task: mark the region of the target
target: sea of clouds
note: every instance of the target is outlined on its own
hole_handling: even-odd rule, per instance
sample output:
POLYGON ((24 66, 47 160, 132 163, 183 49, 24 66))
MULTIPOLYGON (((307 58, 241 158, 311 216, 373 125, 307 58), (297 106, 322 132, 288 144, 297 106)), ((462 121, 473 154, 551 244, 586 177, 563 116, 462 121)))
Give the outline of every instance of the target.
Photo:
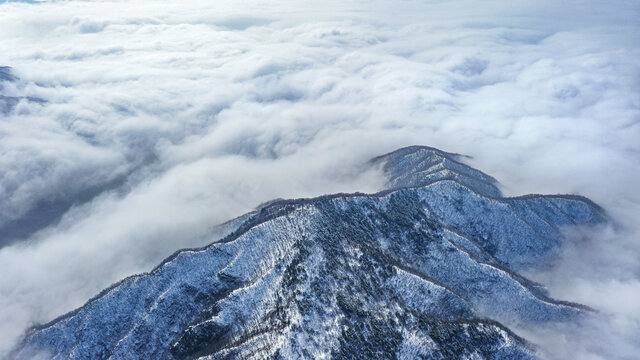
POLYGON ((337 192, 373 192, 383 187, 382 175, 363 166, 368 159, 403 146, 421 144, 473 156, 469 163, 499 179, 506 194, 543 193, 574 193, 587 196, 603 206, 616 224, 602 229, 572 229, 555 265, 528 275, 548 286, 553 297, 585 303, 599 311, 597 319, 581 326, 523 328, 516 331, 542 346, 542 355, 549 358, 631 359, 640 352, 640 134, 640 2, 632 0, 535 1, 292 0, 138 1, 0 2, 0 65, 13 67, 0 86, 0 150, 0 357, 9 350, 28 326, 48 321, 81 305, 105 287, 126 276, 148 270, 177 249, 205 245, 218 237, 216 226, 274 198, 308 197, 337 192))

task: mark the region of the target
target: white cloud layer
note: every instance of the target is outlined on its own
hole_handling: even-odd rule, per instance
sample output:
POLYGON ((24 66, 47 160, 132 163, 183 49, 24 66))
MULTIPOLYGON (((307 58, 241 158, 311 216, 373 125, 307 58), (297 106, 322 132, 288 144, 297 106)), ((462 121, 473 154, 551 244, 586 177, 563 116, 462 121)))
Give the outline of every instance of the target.
POLYGON ((640 15, 640 3, 633 1, 466 1, 301 1, 223 0, 210 3, 190 0, 175 2, 149 1, 78 1, 0 4, 0 65, 10 65, 20 81, 1 83, 0 95, 42 98, 45 104, 23 100, 9 113, 0 115, 0 235, 0 247, 0 265, 0 358, 29 324, 45 322, 80 305, 103 288, 125 276, 147 270, 178 248, 206 244, 214 239, 211 228, 270 199, 309 196, 341 191, 374 191, 382 185, 379 174, 361 172, 364 160, 405 145, 424 144, 475 156, 472 164, 501 180, 506 193, 582 193, 604 206, 621 227, 574 237, 555 267, 532 275, 550 286, 551 295, 592 305, 606 317, 589 331, 566 330, 574 336, 558 337, 559 329, 524 329, 549 349, 548 358, 562 358, 576 352, 595 359, 629 358, 640 351, 640 315, 633 301, 640 298, 640 99, 640 15), (29 222, 36 214, 44 223, 29 222))

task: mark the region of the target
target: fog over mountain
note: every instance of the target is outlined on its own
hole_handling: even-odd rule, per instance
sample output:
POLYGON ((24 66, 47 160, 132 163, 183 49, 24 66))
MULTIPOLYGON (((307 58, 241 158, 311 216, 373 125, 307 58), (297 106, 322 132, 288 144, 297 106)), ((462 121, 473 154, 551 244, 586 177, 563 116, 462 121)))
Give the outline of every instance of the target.
POLYGON ((603 207, 613 224, 596 229, 570 228, 552 266, 527 271, 526 276, 547 286, 551 297, 584 304, 598 311, 597 320, 577 326, 572 324, 513 327, 515 333, 539 345, 547 358, 632 359, 640 350, 640 216, 640 47, 640 4, 634 1, 322 1, 176 1, 57 1, 0 3, 0 154, 0 357, 4 356, 29 326, 45 323, 80 306, 103 289, 129 275, 149 271, 178 249, 204 246, 227 234, 219 225, 274 199, 309 197, 341 192, 378 192, 387 182, 382 170, 366 166, 369 159, 404 146, 422 144, 471 156, 463 161, 498 179, 501 192, 510 196, 532 193, 582 194, 603 207))
POLYGON ((385 190, 374 194, 334 194, 308 199, 276 200, 226 224, 229 235, 207 246, 177 251, 148 273, 128 277, 106 289, 81 307, 48 323, 31 328, 8 357, 12 359, 49 358, 53 359, 138 358, 179 359, 291 359, 296 358, 383 359, 536 359, 537 348, 509 330, 504 324, 534 329, 546 325, 577 324, 592 318, 593 311, 582 305, 550 298, 543 287, 519 275, 520 271, 544 266, 561 243, 563 226, 600 227, 610 222, 601 208, 584 197, 568 195, 529 195, 504 199, 493 178, 460 162, 460 156, 428 147, 412 146, 376 158, 368 164, 380 167, 388 180, 385 190))

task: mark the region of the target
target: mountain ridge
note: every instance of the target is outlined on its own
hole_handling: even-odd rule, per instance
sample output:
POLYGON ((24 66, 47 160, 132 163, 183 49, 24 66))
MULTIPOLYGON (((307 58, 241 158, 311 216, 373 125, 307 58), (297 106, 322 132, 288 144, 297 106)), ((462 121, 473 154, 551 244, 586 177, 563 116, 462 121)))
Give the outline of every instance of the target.
MULTIPOLYGON (((11 356, 18 359, 28 353, 30 347, 51 348, 59 337, 47 337, 47 332, 70 334, 62 323, 77 321, 78 316, 96 318, 82 327, 92 334, 91 326, 101 326, 100 307, 105 299, 121 305, 108 308, 125 313, 142 311, 127 308, 118 298, 139 297, 155 286, 150 278, 168 276, 173 286, 160 293, 161 297, 176 286, 194 281, 200 285, 171 296, 209 303, 183 312, 185 324, 191 324, 177 332, 171 340, 161 340, 153 350, 174 358, 192 358, 198 353, 209 359, 223 355, 225 349, 252 333, 257 333, 255 341, 266 341, 265 351, 273 353, 283 351, 305 358, 304 351, 331 351, 331 356, 339 359, 340 349, 354 347, 370 351, 371 342, 358 340, 359 335, 376 333, 367 327, 356 335, 348 333, 363 322, 392 329, 401 334, 398 338, 404 349, 412 336, 423 339, 416 350, 444 354, 453 343, 435 341, 433 332, 452 317, 468 321, 501 316, 501 312, 525 322, 567 321, 590 310, 584 306, 551 299, 534 283, 519 275, 516 270, 524 265, 506 263, 490 253, 493 239, 476 240, 485 228, 445 219, 464 214, 465 204, 457 214, 454 203, 461 201, 473 205, 478 200, 494 212, 511 214, 535 206, 527 203, 560 202, 556 210, 545 209, 538 217, 542 222, 563 224, 570 220, 586 224, 607 221, 601 209, 576 196, 534 196, 494 199, 478 193, 455 179, 441 179, 412 187, 392 188, 373 194, 335 194, 306 199, 282 200, 267 204, 240 222, 235 230, 222 239, 200 248, 178 250, 149 272, 128 277, 102 291, 79 308, 42 325, 31 328, 11 356), (306 305, 322 316, 316 305, 329 300, 333 320, 342 319, 342 335, 335 335, 335 329, 319 337, 336 336, 319 345, 298 344, 287 336, 288 323, 310 321, 303 309, 306 305), (238 322, 228 323, 220 313, 250 321, 251 316, 238 309, 235 302, 273 301, 273 293, 282 298, 286 311, 273 304, 267 306, 279 315, 253 314, 275 324, 282 320, 280 336, 248 324, 245 330, 231 330, 238 322), (177 274, 198 261, 215 266, 205 277, 169 275, 172 271, 177 274), (305 277, 311 269, 326 271, 325 278, 335 282, 310 288, 305 277), (429 289, 428 295, 417 300, 405 283, 415 276, 429 289), (326 291, 339 289, 344 286, 354 287, 353 296, 342 295, 343 299, 327 297, 326 291), (567 220, 558 217, 562 211, 561 205, 576 212, 575 219, 566 213, 567 220), (427 321, 423 319, 432 309, 424 305, 425 301, 440 310, 427 321), (250 296, 254 286, 264 286, 265 296, 250 296), (345 278, 342 272, 329 268, 318 257, 356 278, 345 278), (300 261, 307 267, 288 269, 300 253, 300 261), (199 342, 206 342, 209 350, 215 348, 217 352, 204 354, 199 342), (151 288, 126 289, 146 280, 151 288), (275 347, 269 336, 281 339, 287 346, 275 347), (276 285, 292 272, 289 285, 276 285), (432 297, 450 300, 443 302, 429 300, 432 291, 439 294, 432 297), (566 205, 563 201, 579 202, 587 208, 566 205), (438 201, 454 205, 431 209, 438 201), (378 297, 373 289, 388 294, 391 299, 378 297), (218 280, 202 286, 208 275, 218 280), (306 295, 312 299, 311 303, 303 306, 306 295), (385 304, 378 313, 370 311, 377 307, 385 304), (260 240, 270 237, 284 242, 260 240), (388 309, 396 309, 393 315, 387 314, 388 309), (253 244, 248 248, 240 243, 253 244), (335 259, 325 258, 330 253, 335 259)), ((533 357, 530 346, 518 338, 500 337, 497 329, 488 325, 486 343, 514 341, 511 354, 519 358, 533 357)), ((526 223, 514 221, 510 226, 521 231, 511 232, 537 238, 541 248, 550 245, 544 242, 553 235, 542 223, 534 223, 548 232, 523 231, 526 223)), ((498 224, 488 235, 498 238, 509 237, 508 226, 498 224)), ((128 358, 136 348, 126 344, 128 351, 117 353, 117 347, 110 350, 109 358, 128 358)), ((383 343, 387 348, 390 359, 402 353, 399 344, 383 343)), ((483 349, 481 343, 460 348, 463 353, 483 349)), ((455 343, 473 344, 473 339, 464 333, 455 343)), ((103 340, 80 334, 80 344, 103 340)), ((253 351, 250 345, 240 345, 238 354, 253 351)), ((54 353, 60 354, 67 346, 58 341, 54 353)), ((298 336, 312 337, 304 328, 296 330, 298 336)), ((497 351, 487 352, 483 358, 496 358, 497 351)), ((145 319, 156 311, 147 308, 145 319)), ((128 334, 139 326, 132 324, 128 334)), ((76 329, 78 325, 69 325, 69 331, 76 329)), ((156 320, 161 324, 167 320, 161 317, 156 320)), ((208 270, 192 267, 199 273, 208 270)))

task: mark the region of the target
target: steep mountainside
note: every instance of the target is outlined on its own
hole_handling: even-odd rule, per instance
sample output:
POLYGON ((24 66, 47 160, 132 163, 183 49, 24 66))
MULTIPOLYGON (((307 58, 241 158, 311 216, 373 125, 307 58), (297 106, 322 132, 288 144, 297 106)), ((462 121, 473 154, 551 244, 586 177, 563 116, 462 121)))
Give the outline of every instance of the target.
POLYGON ((338 194, 309 199, 275 201, 240 219, 238 228, 224 239, 203 248, 180 250, 147 274, 130 277, 110 287, 82 307, 49 323, 29 330, 10 358, 27 359, 37 354, 56 359, 227 359, 358 358, 403 359, 426 358, 523 359, 535 358, 534 348, 495 320, 506 319, 517 322, 571 321, 589 311, 582 306, 550 299, 541 287, 517 274, 518 270, 544 262, 551 250, 562 242, 561 226, 607 222, 600 208, 585 198, 574 196, 528 196, 503 199, 494 179, 461 163, 460 156, 425 147, 408 147, 372 160, 373 166, 381 166, 389 179, 389 189, 376 194, 338 194))

